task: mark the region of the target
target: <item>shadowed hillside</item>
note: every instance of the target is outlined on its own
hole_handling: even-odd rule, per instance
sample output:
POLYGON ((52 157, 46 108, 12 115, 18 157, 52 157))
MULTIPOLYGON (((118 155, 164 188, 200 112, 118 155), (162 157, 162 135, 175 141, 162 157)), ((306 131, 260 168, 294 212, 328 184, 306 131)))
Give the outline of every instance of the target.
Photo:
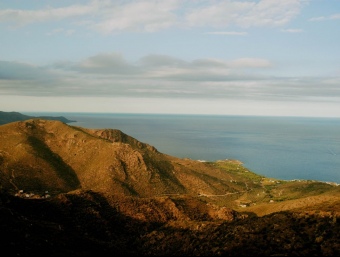
POLYGON ((42 119, 30 119, 23 121, 13 122, 0 126, 0 221, 0 232, 3 239, 1 246, 13 256, 91 256, 96 253, 103 257, 118 254, 134 256, 228 256, 317 255, 332 256, 340 253, 339 228, 340 200, 340 188, 336 184, 302 180, 286 181, 260 176, 243 167, 241 162, 236 160, 223 160, 215 162, 204 162, 188 159, 181 159, 161 153, 155 148, 115 129, 87 129, 68 125, 62 122, 42 119))

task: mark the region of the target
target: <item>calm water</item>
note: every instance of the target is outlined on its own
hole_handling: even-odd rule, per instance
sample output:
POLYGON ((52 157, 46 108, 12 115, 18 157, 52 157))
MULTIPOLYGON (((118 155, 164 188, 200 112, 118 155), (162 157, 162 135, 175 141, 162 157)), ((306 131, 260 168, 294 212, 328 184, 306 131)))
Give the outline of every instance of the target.
MULTIPOLYGON (((175 115, 140 114, 111 114, 67 113, 49 113, 49 115, 57 116, 61 115, 78 121, 69 125, 91 128, 110 128, 119 129, 138 140, 154 146, 161 152, 182 158, 187 157, 193 159, 212 161, 226 159, 237 159, 243 162, 244 166, 256 173, 268 177, 287 180, 296 179, 306 179, 340 183, 340 119, 330 118, 265 117, 233 116, 175 115)), ((42 115, 37 113, 28 113, 32 115, 42 115)))

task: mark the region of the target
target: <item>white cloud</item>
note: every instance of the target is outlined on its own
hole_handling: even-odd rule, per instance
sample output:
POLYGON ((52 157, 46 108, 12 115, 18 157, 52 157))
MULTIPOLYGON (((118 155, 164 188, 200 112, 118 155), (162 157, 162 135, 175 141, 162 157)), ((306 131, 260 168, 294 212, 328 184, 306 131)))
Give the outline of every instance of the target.
POLYGON ((304 31, 301 29, 283 29, 282 32, 293 33, 301 33, 304 31))
POLYGON ((332 20, 336 20, 340 19, 340 13, 336 13, 338 14, 335 14, 327 16, 321 16, 310 18, 309 21, 319 21, 332 20))
POLYGON ((213 32, 209 32, 205 34, 220 35, 226 35, 239 36, 243 36, 247 35, 247 32, 243 32, 231 31, 217 31, 213 32))
POLYGON ((78 16, 82 16, 90 14, 96 11, 98 8, 97 4, 92 3, 88 5, 73 5, 65 7, 55 8, 48 8, 37 10, 30 10, 10 9, 0 10, 0 21, 8 21, 13 22, 19 25, 25 25, 30 23, 43 22, 54 20, 59 20, 72 17, 78 16))
POLYGON ((92 27, 104 33, 110 33, 116 31, 128 30, 153 32, 162 29, 170 27, 177 23, 177 16, 173 13, 178 7, 178 0, 160 1, 150 0, 152 1, 133 1, 126 4, 119 5, 115 5, 102 11, 103 18, 92 27))
POLYGON ((272 65, 269 61, 265 59, 253 58, 241 58, 232 61, 231 64, 233 67, 244 68, 248 67, 259 68, 269 67, 272 65))
POLYGON ((66 30, 62 28, 56 28, 58 29, 54 29, 51 31, 46 33, 46 35, 51 36, 55 35, 62 34, 69 36, 73 35, 75 32, 76 31, 72 29, 68 29, 66 30))
MULTIPOLYGON (((62 7, 47 7, 36 10, 14 9, 10 9, 0 10, 0 21, 5 22, 11 22, 18 25, 22 25, 53 21, 59 21, 65 19, 73 18, 73 25, 84 26, 98 31, 105 34, 113 33, 123 31, 134 31, 153 32, 173 27, 181 28, 194 27, 226 28, 230 26, 238 26, 244 28, 266 26, 281 26, 290 22, 300 11, 306 0, 287 0, 283 1, 271 0, 250 1, 220 0, 210 1, 206 0, 198 1, 191 1, 169 0, 165 1, 153 0, 132 0, 130 1, 91 1, 83 5, 79 4, 62 7)), ((244 35, 244 32, 232 32, 212 32, 212 34, 237 35, 244 35)), ((336 14, 333 18, 337 18, 336 14)))
POLYGON ((55 8, 49 7, 36 10, 14 9, 10 9, 0 10, 0 22, 12 22, 21 26, 33 23, 37 23, 62 20, 69 18, 81 18, 75 21, 75 24, 89 27, 97 30, 103 33, 110 33, 116 31, 121 31, 125 30, 153 32, 162 29, 170 27, 177 23, 177 17, 173 12, 178 6, 178 0, 160 1, 155 0, 143 1, 135 1, 92 1, 83 5, 73 5, 55 8))
POLYGON ((186 19, 191 26, 199 26, 226 27, 232 25, 236 25, 247 28, 257 26, 281 26, 286 24, 294 18, 300 11, 304 2, 303 0, 288 0, 282 1, 272 0, 250 1, 244 2, 227 0, 229 1, 214 1, 213 4, 204 6, 199 8, 195 8, 187 14, 186 19))

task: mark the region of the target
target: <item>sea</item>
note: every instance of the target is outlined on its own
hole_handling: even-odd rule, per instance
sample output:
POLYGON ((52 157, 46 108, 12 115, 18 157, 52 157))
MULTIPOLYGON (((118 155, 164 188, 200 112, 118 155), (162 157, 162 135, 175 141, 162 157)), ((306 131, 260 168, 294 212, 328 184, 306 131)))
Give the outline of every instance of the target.
POLYGON ((118 129, 140 141, 154 146, 160 152, 177 157, 203 161, 213 161, 231 159, 236 159, 242 162, 245 167, 251 171, 269 178, 284 180, 313 180, 340 184, 340 118, 282 117, 254 116, 192 115, 160 114, 91 113, 24 113, 36 116, 42 115, 61 116, 77 121, 68 124, 72 126, 79 126, 87 128, 103 128, 118 129))

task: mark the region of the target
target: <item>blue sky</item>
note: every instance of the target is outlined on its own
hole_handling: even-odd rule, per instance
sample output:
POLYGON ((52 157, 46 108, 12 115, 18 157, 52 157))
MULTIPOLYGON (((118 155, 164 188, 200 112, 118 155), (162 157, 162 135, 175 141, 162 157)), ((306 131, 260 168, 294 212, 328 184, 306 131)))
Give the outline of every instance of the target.
POLYGON ((223 0, 214 0, 120 1, 2 0, 0 4, 0 110, 5 111, 36 112, 46 111, 61 112, 177 113, 244 115, 307 116, 340 117, 340 0, 334 0, 223 0))

